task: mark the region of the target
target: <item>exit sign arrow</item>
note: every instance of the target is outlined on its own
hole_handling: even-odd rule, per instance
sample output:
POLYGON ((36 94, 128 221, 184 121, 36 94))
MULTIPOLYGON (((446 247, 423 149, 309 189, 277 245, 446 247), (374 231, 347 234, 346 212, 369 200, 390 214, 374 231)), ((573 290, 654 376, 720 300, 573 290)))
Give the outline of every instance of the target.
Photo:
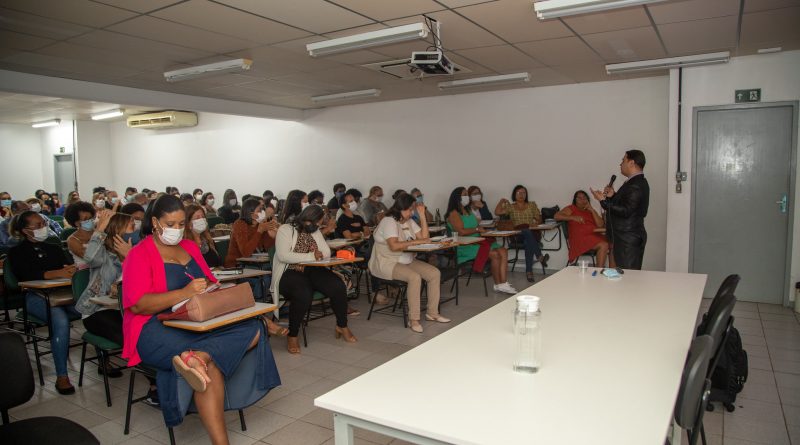
POLYGON ((735 90, 735 103, 761 102, 761 89, 760 88, 756 89, 751 89, 735 90))

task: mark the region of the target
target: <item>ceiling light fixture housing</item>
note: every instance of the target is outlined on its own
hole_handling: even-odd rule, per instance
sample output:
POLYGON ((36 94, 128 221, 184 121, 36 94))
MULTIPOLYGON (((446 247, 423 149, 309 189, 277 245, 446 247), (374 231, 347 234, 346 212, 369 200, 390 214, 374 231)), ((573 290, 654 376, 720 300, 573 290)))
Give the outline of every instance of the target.
POLYGON ((311 97, 312 103, 322 103, 346 100, 351 100, 372 97, 377 97, 381 94, 381 90, 377 89, 366 89, 368 90, 363 90, 341 93, 311 97))
POLYGON ((102 120, 109 119, 125 115, 122 109, 115 109, 104 112, 92 115, 91 116, 91 120, 102 120))
POLYGON ((32 125, 33 128, 40 128, 47 127, 56 126, 60 125, 61 120, 59 119, 53 119, 51 120, 34 123, 32 125))
POLYGON ((647 60, 606 65, 606 72, 609 74, 615 74, 659 70, 706 65, 722 63, 727 63, 730 59, 730 54, 728 51, 720 52, 678 57, 647 60))
POLYGON ((628 7, 642 5, 659 2, 665 0, 546 0, 533 3, 538 18, 543 20, 582 14, 586 14, 628 7))
POLYGON ((237 59, 190 67, 172 71, 164 72, 165 79, 169 82, 175 82, 193 79, 201 77, 217 75, 227 73, 245 71, 249 70, 252 64, 252 59, 241 58, 237 59))
POLYGON ((377 46, 397 43, 426 38, 428 35, 428 28, 422 23, 415 23, 413 24, 405 25, 369 32, 323 41, 307 44, 306 48, 310 56, 316 57, 373 47, 377 46))
POLYGON ((501 85, 517 83, 530 82, 530 77, 528 72, 519 73, 481 77, 441 82, 437 84, 440 90, 447 90, 461 88, 477 87, 491 85, 501 85))

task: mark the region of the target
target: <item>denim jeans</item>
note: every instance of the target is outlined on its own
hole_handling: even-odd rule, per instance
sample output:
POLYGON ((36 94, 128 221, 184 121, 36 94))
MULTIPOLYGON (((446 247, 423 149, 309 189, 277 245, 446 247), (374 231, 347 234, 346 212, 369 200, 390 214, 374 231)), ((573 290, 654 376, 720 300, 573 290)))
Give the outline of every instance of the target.
POLYGON ((532 230, 528 229, 522 229, 520 236, 522 238, 525 254, 525 272, 532 272, 533 264, 534 259, 542 256, 541 247, 532 230))
MULTIPOLYGON (((52 317, 51 323, 51 334, 50 343, 57 376, 67 376, 67 362, 70 340, 70 318, 76 319, 80 319, 80 314, 75 310, 74 305, 52 307, 50 312, 52 317)), ((28 292, 25 299, 28 313, 42 320, 47 320, 47 307, 45 299, 37 294, 32 292, 28 292)))

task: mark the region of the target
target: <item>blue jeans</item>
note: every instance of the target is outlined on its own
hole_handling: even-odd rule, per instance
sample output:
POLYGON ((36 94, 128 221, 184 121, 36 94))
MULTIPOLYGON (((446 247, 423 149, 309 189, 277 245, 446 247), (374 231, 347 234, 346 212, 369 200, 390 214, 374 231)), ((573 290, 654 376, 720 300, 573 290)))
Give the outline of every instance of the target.
MULTIPOLYGON (((80 319, 81 315, 75 310, 74 305, 52 307, 50 312, 52 317, 51 323, 51 334, 50 343, 57 376, 67 376, 67 362, 70 340, 70 318, 75 319, 80 319)), ((25 300, 28 313, 42 320, 47 320, 47 307, 45 299, 37 294, 32 292, 27 292, 25 300)))
POLYGON ((528 229, 522 229, 520 236, 522 240, 525 253, 525 269, 526 273, 532 271, 535 257, 541 257, 542 255, 541 247, 532 230, 528 229))

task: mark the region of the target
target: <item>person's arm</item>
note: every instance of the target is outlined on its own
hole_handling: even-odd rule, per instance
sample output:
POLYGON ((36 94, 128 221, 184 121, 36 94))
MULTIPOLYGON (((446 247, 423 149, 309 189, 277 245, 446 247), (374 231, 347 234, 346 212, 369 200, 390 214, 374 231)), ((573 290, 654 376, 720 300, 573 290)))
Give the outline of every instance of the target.
POLYGON ((75 234, 72 234, 68 239, 67 245, 70 252, 80 258, 84 258, 86 251, 86 247, 84 247, 80 240, 79 240, 75 234))
POLYGON ((238 222, 233 225, 231 236, 231 241, 236 242, 240 252, 243 257, 250 257, 255 251, 259 245, 263 232, 254 234, 253 236, 250 236, 247 229, 246 223, 242 222, 238 222))
POLYGON ((361 204, 358 209, 365 221, 369 224, 375 224, 374 218, 375 214, 375 208, 371 203, 368 198, 367 200, 363 200, 361 204))
POLYGON ((148 315, 156 314, 188 298, 205 290, 206 286, 206 278, 200 278, 193 280, 184 288, 160 293, 152 293, 153 283, 150 261, 145 250, 141 249, 134 249, 123 264, 123 307, 135 314, 148 315))
POLYGON ((311 261, 315 261, 315 256, 313 252, 303 253, 294 252, 293 237, 294 228, 289 225, 284 225, 277 231, 276 244, 276 256, 278 256, 283 263, 292 264, 311 261))
POLYGON ((636 184, 628 184, 623 194, 618 192, 611 197, 601 201, 601 206, 608 212, 617 217, 624 218, 630 217, 640 206, 644 197, 644 191, 636 184))
MULTIPOLYGON (((314 238, 317 245, 317 249, 322 253, 322 257, 326 259, 331 257, 331 252, 330 248, 325 240, 323 236, 319 236, 316 234, 314 234, 314 238)), ((321 230, 319 235, 322 235, 321 230)))
POLYGON ((529 205, 533 206, 533 225, 538 225, 543 223, 542 215, 541 214, 540 210, 537 205, 534 201, 531 201, 529 205))
POLYGON ((84 251, 84 255, 82 257, 86 262, 90 268, 94 268, 99 267, 103 264, 104 260, 101 250, 105 250, 104 242, 106 238, 105 232, 95 231, 92 236, 84 251))
POLYGON ((453 210, 448 216, 447 220, 451 227, 458 235, 462 236, 466 236, 475 234, 479 232, 478 228, 470 229, 464 228, 463 223, 460 216, 456 210, 453 210))
MULTIPOLYGON (((561 210, 556 213, 554 217, 556 221, 577 221, 572 215, 572 209, 568 206, 561 210)), ((577 222, 582 222, 582 218, 581 221, 577 222)))
POLYGON ((495 209, 495 214, 499 216, 500 216, 504 215, 508 213, 508 208, 510 204, 509 201, 504 198, 499 201, 495 209))
POLYGON ((595 226, 599 228, 600 227, 605 227, 604 222, 602 217, 590 204, 589 208, 592 213, 593 218, 595 226))
POLYGON ((63 229, 60 224, 53 220, 48 218, 49 219, 47 219, 50 230, 52 230, 56 235, 60 235, 63 229))

